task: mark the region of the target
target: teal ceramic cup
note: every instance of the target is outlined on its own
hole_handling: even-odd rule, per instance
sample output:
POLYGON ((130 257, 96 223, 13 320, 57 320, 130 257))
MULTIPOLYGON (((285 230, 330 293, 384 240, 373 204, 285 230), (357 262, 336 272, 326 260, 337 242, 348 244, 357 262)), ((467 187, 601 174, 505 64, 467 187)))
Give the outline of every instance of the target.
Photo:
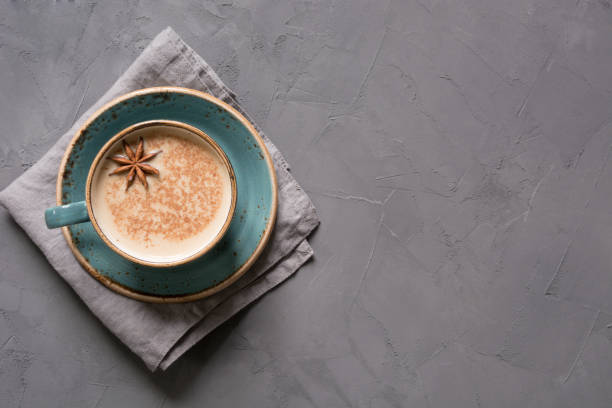
MULTIPOLYGON (((150 120, 132 125, 122 130, 111 138, 99 151, 91 164, 86 181, 85 192, 85 200, 70 203, 50 208, 45 211, 45 219, 48 229, 58 228, 86 222, 90 222, 101 240, 111 249, 128 260, 146 266, 165 268, 181 265, 192 261, 202 256, 217 244, 223 237, 230 225, 235 208, 237 196, 236 180, 233 168, 225 153, 217 143, 203 131, 185 123, 169 120, 150 120), (190 133, 206 143, 216 154, 227 171, 230 182, 230 205, 223 223, 209 242, 194 253, 179 259, 172 258, 153 261, 141 258, 113 242, 105 231, 105 227, 96 216, 92 202, 92 189, 95 189, 94 180, 97 169, 104 162, 104 158, 109 151, 128 138, 135 132, 142 132, 156 127, 173 128, 190 133)), ((136 173, 132 177, 136 179, 136 173)))

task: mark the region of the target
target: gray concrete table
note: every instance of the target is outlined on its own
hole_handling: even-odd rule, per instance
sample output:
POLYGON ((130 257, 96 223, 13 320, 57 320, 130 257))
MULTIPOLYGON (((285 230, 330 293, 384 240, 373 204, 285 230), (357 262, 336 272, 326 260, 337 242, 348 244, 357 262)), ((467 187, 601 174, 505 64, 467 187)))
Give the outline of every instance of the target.
POLYGON ((611 407, 612 399, 612 166, 609 159, 612 137, 612 9, 608 1, 564 0, 230 1, 113 1, 1 2, 0 11, 0 188, 7 185, 35 162, 88 106, 92 105, 159 31, 170 24, 213 66, 288 158, 294 173, 317 205, 323 223, 311 241, 317 256, 293 278, 217 330, 166 372, 151 374, 87 310, 3 209, 0 218, 0 406, 4 407, 235 406, 288 407, 611 407))

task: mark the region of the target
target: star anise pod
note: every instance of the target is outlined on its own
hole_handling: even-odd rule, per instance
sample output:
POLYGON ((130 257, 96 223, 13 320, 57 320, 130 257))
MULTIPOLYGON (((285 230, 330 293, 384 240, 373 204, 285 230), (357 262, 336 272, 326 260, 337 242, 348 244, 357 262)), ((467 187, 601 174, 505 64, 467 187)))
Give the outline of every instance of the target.
POLYGON ((114 175, 129 171, 127 178, 126 191, 132 184, 136 175, 146 189, 148 185, 146 178, 146 174, 152 174, 159 175, 159 170, 144 162, 153 158, 162 151, 158 151, 144 154, 144 140, 140 137, 135 153, 133 150, 125 140, 123 142, 123 146, 125 155, 115 155, 108 158, 121 165, 108 175, 114 175))

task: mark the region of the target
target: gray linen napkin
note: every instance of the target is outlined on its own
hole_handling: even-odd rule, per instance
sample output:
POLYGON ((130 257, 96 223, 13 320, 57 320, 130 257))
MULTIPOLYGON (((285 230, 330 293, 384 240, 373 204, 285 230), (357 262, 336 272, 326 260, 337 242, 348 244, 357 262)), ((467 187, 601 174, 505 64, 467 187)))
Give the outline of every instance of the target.
POLYGON ((289 172, 289 166, 277 148, 262 134, 273 159, 278 178, 279 204, 276 226, 266 249, 252 268, 235 284, 211 297, 193 303, 168 305, 142 303, 117 294, 98 283, 78 263, 69 249, 59 229, 49 231, 45 226, 43 215, 45 208, 55 205, 55 180, 61 158, 74 133, 92 113, 105 103, 115 97, 135 89, 161 85, 172 85, 198 89, 216 96, 248 116, 236 102, 234 93, 226 87, 209 65, 184 42, 170 27, 159 34, 102 98, 83 115, 35 165, 0 193, 0 203, 5 206, 16 221, 40 248, 51 264, 109 330, 142 359, 150 370, 165 369, 202 338, 247 305, 290 276, 314 254, 306 238, 320 222, 310 200, 289 172))

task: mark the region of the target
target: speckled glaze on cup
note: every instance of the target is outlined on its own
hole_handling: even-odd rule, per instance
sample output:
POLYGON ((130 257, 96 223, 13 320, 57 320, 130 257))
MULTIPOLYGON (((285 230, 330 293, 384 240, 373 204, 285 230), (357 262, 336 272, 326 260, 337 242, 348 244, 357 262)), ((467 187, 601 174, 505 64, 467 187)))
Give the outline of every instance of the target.
POLYGON ((216 142, 226 155, 234 170, 237 191, 234 215, 224 235, 212 249, 191 262, 169 267, 154 267, 133 262, 114 251, 101 239, 91 223, 74 224, 63 228, 64 236, 77 259, 91 275, 114 291, 142 301, 165 303, 193 301, 211 295, 230 285, 246 272, 262 252, 271 234, 277 212, 277 184, 273 163, 262 139, 251 123, 234 108, 220 100, 200 91, 175 87, 157 87, 135 91, 111 101, 96 112, 77 133, 68 148, 60 166, 57 188, 57 205, 85 200, 88 171, 98 153, 109 140, 120 131, 138 123, 154 120, 169 120, 184 123, 204 132, 216 142))
POLYGON ((85 201, 89 218, 94 228, 104 243, 120 255, 136 263, 147 266, 167 268, 180 265, 194 260, 203 255, 218 243, 229 227, 234 212, 236 201, 236 183, 233 169, 223 150, 207 135, 198 129, 186 124, 178 122, 165 120, 153 120, 133 125, 123 130, 109 140, 102 148, 94 160, 90 168, 86 183, 86 197, 85 201), (230 180, 231 192, 231 203, 225 220, 221 228, 210 242, 191 255, 179 260, 154 262, 145 260, 131 254, 129 252, 113 243, 109 238, 95 216, 92 204, 92 183, 96 169, 108 150, 115 146, 117 142, 128 136, 135 131, 158 126, 168 126, 183 129, 197 136, 207 143, 218 155, 228 172, 230 180))

